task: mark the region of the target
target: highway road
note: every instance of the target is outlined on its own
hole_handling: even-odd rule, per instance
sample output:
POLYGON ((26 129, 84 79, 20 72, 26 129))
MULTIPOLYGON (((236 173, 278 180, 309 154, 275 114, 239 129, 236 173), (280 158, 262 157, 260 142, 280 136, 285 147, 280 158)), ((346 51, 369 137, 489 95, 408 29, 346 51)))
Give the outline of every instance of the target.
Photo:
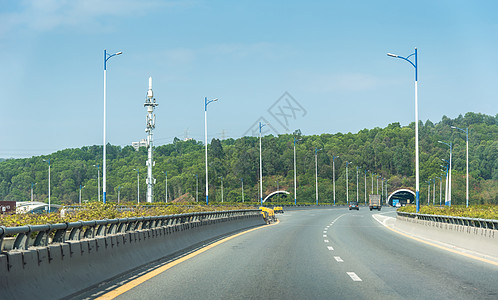
MULTIPOLYGON (((371 216, 380 212, 360 207, 360 211, 352 211, 342 208, 290 211, 278 216, 280 223, 251 231, 223 242, 201 253, 195 253, 175 265, 162 265, 165 271, 154 274, 143 272, 138 277, 137 272, 132 274, 142 281, 141 285, 133 281, 123 285, 122 277, 84 295, 83 299, 106 295, 122 299, 498 299, 498 267, 487 263, 424 244, 386 229, 371 216), (113 290, 118 285, 120 289, 113 290)), ((383 209, 382 214, 395 217, 395 212, 391 209, 383 209)))

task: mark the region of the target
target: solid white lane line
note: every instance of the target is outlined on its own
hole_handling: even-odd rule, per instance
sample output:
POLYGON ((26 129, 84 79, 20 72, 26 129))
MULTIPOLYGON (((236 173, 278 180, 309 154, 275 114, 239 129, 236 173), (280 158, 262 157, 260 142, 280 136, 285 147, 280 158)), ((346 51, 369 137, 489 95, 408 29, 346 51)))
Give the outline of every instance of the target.
POLYGON ((359 276, 354 273, 356 272, 347 272, 347 273, 351 278, 354 281, 362 281, 360 277, 359 276))
POLYGON ((328 250, 332 251, 335 249, 331 246, 327 246, 328 250))
POLYGON ((329 240, 324 240, 325 243, 329 243, 329 240))
POLYGON ((344 262, 342 258, 338 256, 334 256, 334 259, 338 262, 344 262))

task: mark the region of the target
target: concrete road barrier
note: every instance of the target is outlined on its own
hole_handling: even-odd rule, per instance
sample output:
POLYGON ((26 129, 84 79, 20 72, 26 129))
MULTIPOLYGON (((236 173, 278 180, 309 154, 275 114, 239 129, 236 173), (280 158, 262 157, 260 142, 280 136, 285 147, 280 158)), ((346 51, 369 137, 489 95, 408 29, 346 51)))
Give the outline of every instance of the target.
POLYGON ((417 236, 436 241, 457 247, 493 257, 498 257, 498 230, 488 228, 476 227, 425 220, 398 215, 394 226, 404 232, 417 236))
POLYGON ((70 296, 85 290, 144 265, 200 245, 210 240, 248 228, 266 224, 261 214, 257 212, 252 214, 233 216, 227 214, 217 219, 197 220, 191 222, 125 232, 79 240, 72 240, 50 244, 46 246, 30 247, 26 250, 12 250, 0 254, 0 299, 58 299, 70 296))

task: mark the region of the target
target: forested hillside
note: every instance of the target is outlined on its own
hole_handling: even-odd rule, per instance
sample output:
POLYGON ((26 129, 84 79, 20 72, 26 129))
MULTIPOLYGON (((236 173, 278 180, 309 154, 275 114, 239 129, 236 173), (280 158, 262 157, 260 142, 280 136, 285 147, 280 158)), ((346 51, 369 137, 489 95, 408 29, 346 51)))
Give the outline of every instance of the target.
MULTIPOLYGON (((330 204, 333 198, 332 177, 332 156, 340 156, 335 159, 336 199, 338 203, 344 203, 346 190, 346 162, 352 162, 349 166, 349 199, 356 199, 356 171, 359 166, 359 200, 364 201, 364 176, 367 169, 367 192, 371 191, 372 173, 379 174, 386 178, 389 192, 401 187, 413 188, 415 184, 414 157, 414 123, 404 127, 397 123, 393 123, 384 128, 365 129, 355 133, 325 133, 320 135, 302 136, 296 145, 297 159, 298 203, 315 202, 315 165, 314 148, 322 148, 318 155, 319 202, 330 204)), ((463 204, 465 200, 465 134, 451 127, 469 128, 470 194, 470 204, 498 203, 498 117, 472 113, 453 119, 443 117, 441 121, 435 124, 430 121, 420 123, 420 179, 422 204, 427 199, 427 179, 442 176, 442 159, 449 160, 449 148, 437 141, 453 142, 453 204, 463 204)), ((98 200, 97 165, 102 165, 102 146, 90 146, 79 149, 65 149, 47 156, 22 159, 11 159, 0 162, 0 199, 22 201, 30 199, 30 191, 33 183, 35 200, 46 202, 48 189, 48 165, 43 159, 51 159, 52 203, 77 203, 80 185, 84 186, 81 197, 85 200, 98 200)), ((221 200, 221 175, 223 179, 225 201, 241 201, 241 178, 244 182, 244 197, 246 201, 258 201, 259 148, 258 137, 244 137, 238 139, 212 140, 208 148, 209 168, 210 204, 221 200)), ((196 173, 199 180, 199 200, 205 202, 205 167, 203 143, 195 140, 183 141, 177 139, 171 144, 159 146, 154 149, 155 166, 153 172, 156 179, 154 200, 165 202, 165 170, 168 176, 168 201, 176 199, 196 200, 196 173)), ((121 201, 137 201, 137 168, 140 176, 140 200, 145 202, 146 148, 136 151, 130 146, 122 147, 109 145, 107 149, 107 201, 116 201, 119 189, 121 201)), ((264 136, 262 140, 263 178, 264 195, 274 191, 278 186, 292 193, 287 198, 279 201, 293 201, 293 135, 264 136)), ((323 131, 334 131, 325 127, 323 131)))

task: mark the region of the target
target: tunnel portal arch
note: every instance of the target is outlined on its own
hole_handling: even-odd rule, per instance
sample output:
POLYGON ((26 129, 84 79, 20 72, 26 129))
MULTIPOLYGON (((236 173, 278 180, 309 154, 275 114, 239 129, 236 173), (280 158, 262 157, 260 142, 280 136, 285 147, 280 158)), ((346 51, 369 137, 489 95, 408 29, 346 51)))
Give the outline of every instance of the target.
POLYGON ((268 199, 270 203, 271 202, 271 198, 276 195, 278 194, 282 194, 285 195, 285 196, 290 194, 289 192, 282 190, 278 191, 276 191, 271 193, 263 199, 263 203, 265 203, 268 199))
POLYGON ((392 202, 396 203, 397 202, 404 206, 404 205, 409 204, 414 204, 415 202, 415 192, 409 189, 398 189, 389 195, 385 203, 391 206, 392 206, 397 205, 392 202))

